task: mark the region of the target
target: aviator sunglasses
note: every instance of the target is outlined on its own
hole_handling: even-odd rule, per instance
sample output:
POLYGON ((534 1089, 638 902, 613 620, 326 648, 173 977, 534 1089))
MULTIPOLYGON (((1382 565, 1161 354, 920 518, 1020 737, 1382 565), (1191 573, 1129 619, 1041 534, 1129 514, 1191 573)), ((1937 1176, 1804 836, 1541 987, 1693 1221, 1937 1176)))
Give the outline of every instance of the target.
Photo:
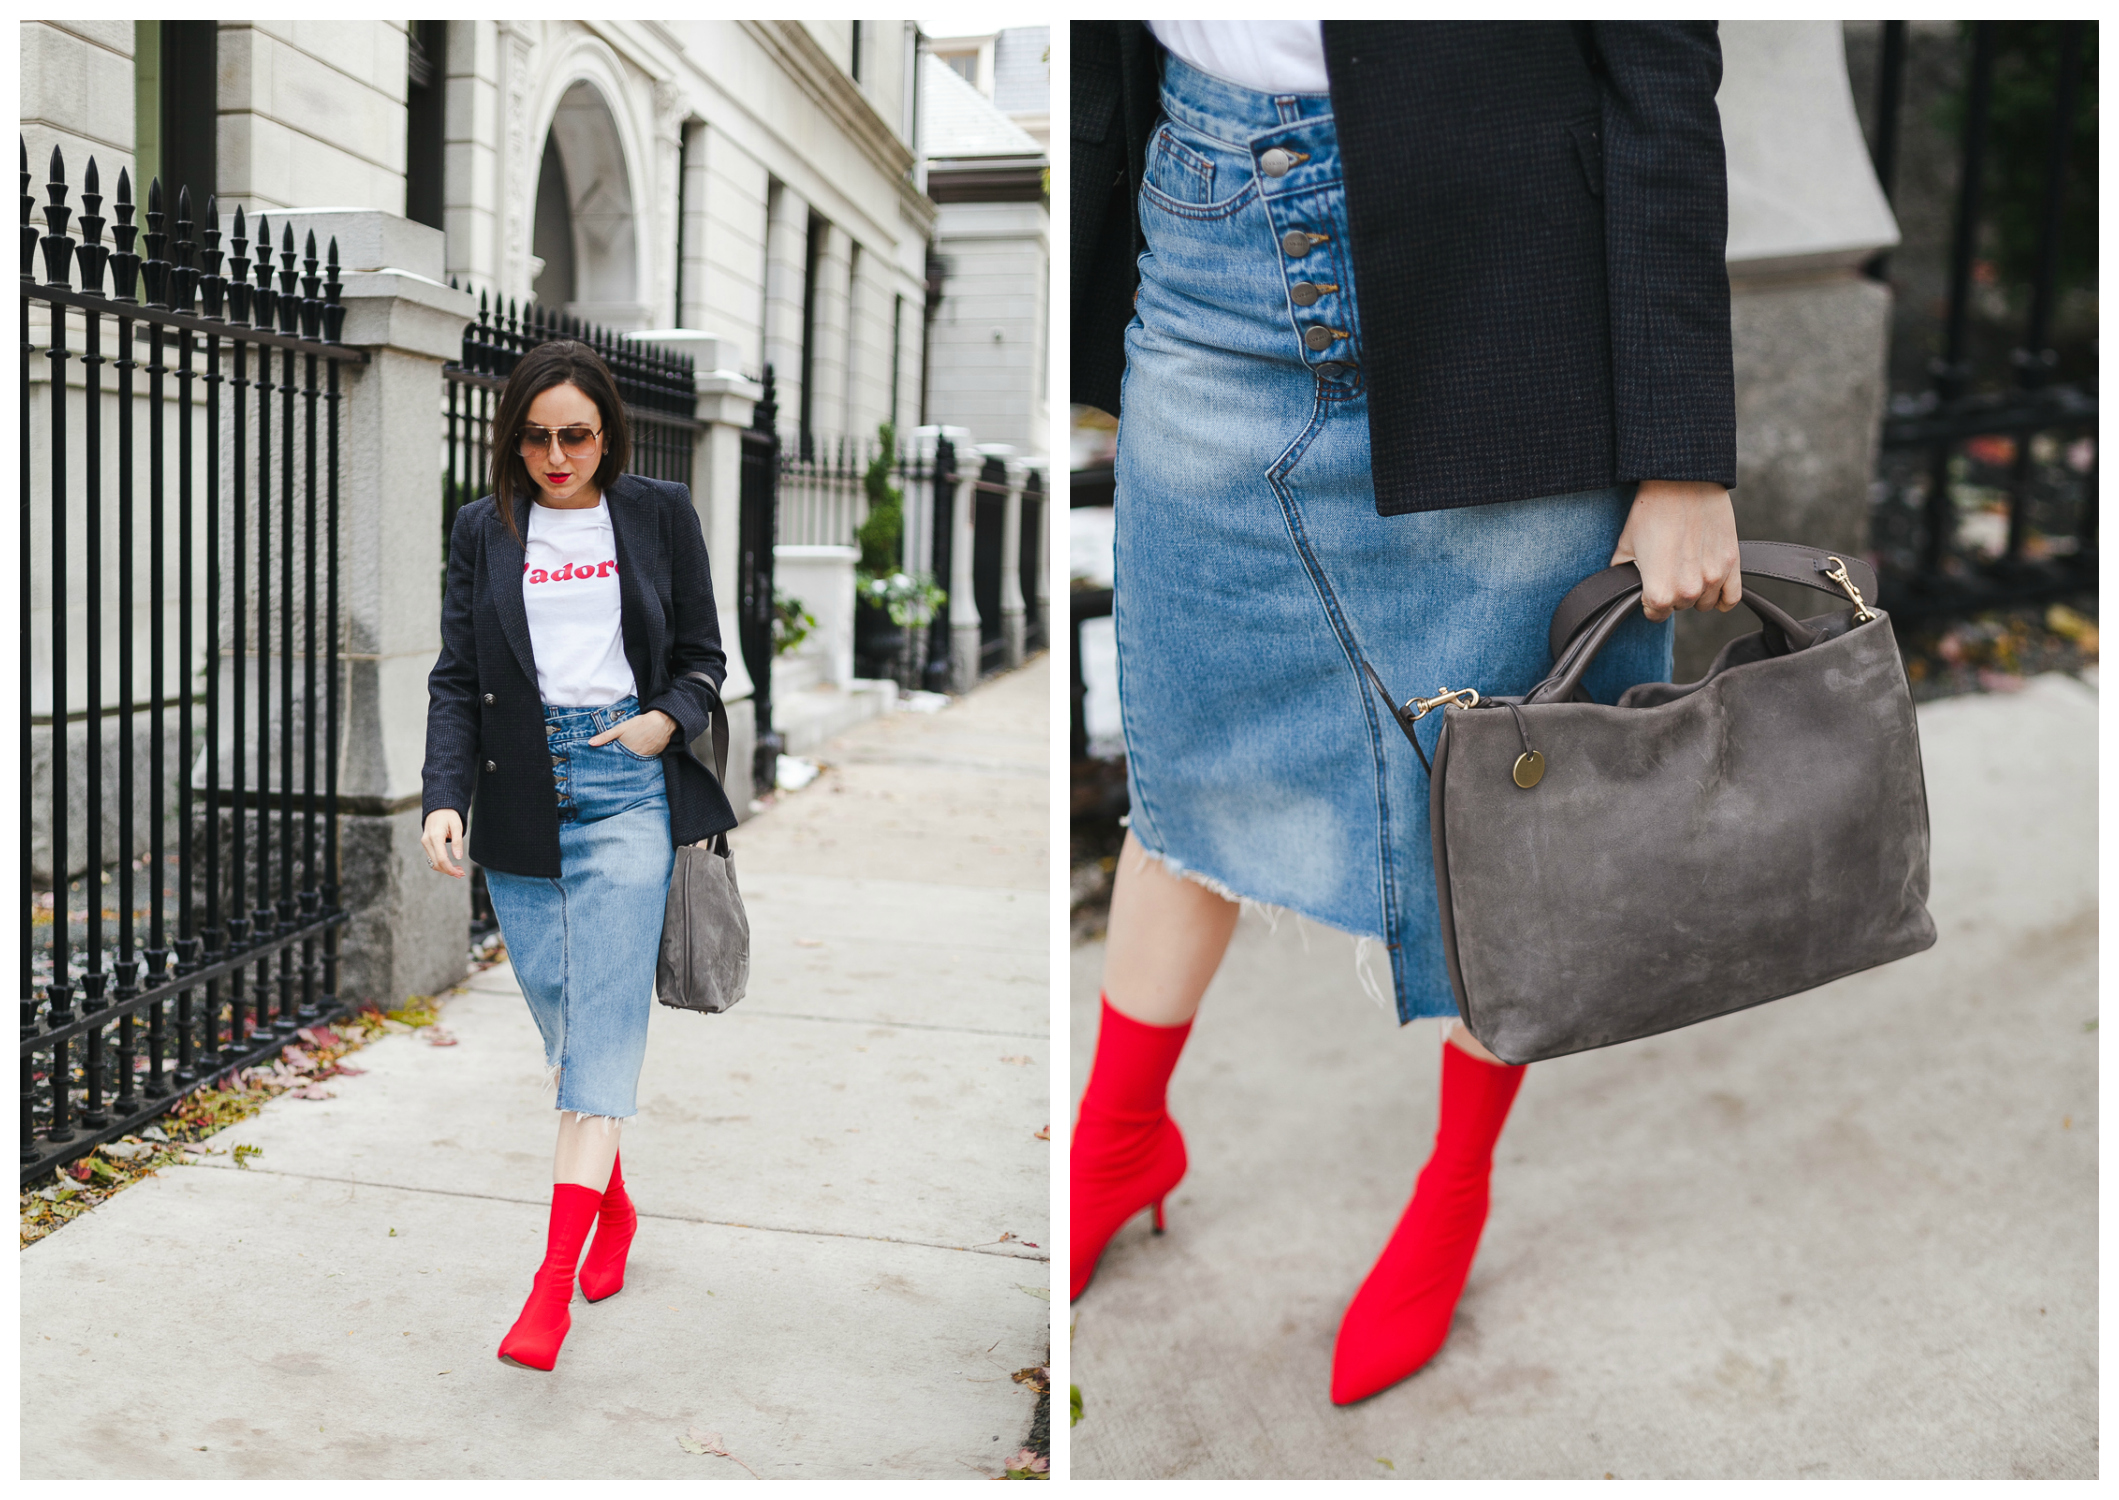
POLYGON ((553 429, 527 424, 521 431, 519 438, 519 452, 526 457, 540 456, 548 452, 551 442, 556 438, 562 450, 570 457, 581 457, 592 451, 601 429, 577 425, 553 429))

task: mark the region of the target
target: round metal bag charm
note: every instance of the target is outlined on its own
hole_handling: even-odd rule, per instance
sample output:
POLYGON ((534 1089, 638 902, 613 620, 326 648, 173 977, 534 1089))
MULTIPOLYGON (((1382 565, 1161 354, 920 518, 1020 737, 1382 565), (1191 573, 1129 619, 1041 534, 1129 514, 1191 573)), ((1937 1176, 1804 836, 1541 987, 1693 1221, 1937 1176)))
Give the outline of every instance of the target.
POLYGON ((1540 752, 1533 750, 1521 754, 1514 763, 1512 778, 1520 788, 1529 789, 1534 787, 1541 781, 1545 768, 1545 760, 1540 752))

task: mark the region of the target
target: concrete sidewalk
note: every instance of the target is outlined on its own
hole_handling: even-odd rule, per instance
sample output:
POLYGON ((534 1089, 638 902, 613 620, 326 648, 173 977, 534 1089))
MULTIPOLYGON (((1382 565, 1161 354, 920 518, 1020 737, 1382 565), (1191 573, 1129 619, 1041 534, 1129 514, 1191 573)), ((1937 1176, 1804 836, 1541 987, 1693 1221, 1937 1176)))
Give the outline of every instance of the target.
MULTIPOLYGON (((1071 1442, 1074 1476, 1320 1478, 2089 1478, 2097 1476, 2097 704, 2094 690, 2053 675, 2014 695, 1950 699, 1920 709, 1933 832, 1933 950, 1814 992, 1644 1042, 1536 1065, 1497 1152, 1492 1215, 1448 1344, 1429 1368, 1373 1400, 1341 1411, 1328 1403, 1329 1358, 1338 1319, 1398 1216, 1434 1133, 1438 1027, 1397 1028, 1356 985, 1351 940, 1292 920, 1244 920, 1171 1086, 1171 1111, 1186 1131, 1192 1166, 1157 1240, 1141 1215, 1118 1236, 1075 1312, 1072 1373, 1085 1405, 1071 1442)), ((1078 1097, 1094 1037, 1100 950, 1074 952, 1073 1086, 1078 1097)))
POLYGON ((353 1057, 366 1076, 333 1080, 331 1101, 280 1100, 211 1143, 262 1148, 244 1171, 224 1156, 135 1185, 22 1255, 22 1475, 31 1478, 749 1478, 738 1462, 679 1449, 688 1428, 718 1434, 733 1457, 766 1478, 994 1477, 1027 1436, 1035 1397, 1010 1372, 1044 1362, 1049 1332, 1048 1109, 1048 667, 1043 658, 934 715, 905 713, 864 724, 820 752, 833 770, 732 837, 753 929, 753 978, 744 1003, 714 1018, 655 1008, 637 1118, 625 1134, 626 1178, 643 1217, 622 1295, 572 1309, 575 1326, 552 1375, 503 1366, 494 1355, 543 1251, 554 1118, 535 1028, 505 966, 479 975, 442 1015, 455 1048, 392 1035, 353 1057))

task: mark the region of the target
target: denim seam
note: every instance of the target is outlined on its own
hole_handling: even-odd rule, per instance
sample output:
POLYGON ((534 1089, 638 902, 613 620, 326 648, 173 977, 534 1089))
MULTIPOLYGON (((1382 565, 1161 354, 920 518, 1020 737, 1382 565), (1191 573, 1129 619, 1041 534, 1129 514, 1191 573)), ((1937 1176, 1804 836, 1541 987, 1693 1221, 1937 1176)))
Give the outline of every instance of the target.
POLYGON ((1187 205, 1179 203, 1158 190, 1144 180, 1140 190, 1141 198, 1156 208, 1173 216, 1201 222, 1209 222, 1232 217, 1260 195, 1255 180, 1246 185, 1235 197, 1218 205, 1187 205))
POLYGON ((560 928, 561 950, 559 1003, 557 1007, 560 1032, 559 1059, 559 1083, 555 1095, 555 1108, 565 1111, 569 1106, 565 1103, 572 1076, 567 1064, 571 1032, 568 1013, 568 996, 571 985, 571 968, 572 964, 570 907, 564 880, 553 880, 560 907, 560 928))
POLYGON ((1391 835, 1392 823, 1384 743, 1370 694, 1364 691, 1350 625, 1306 536, 1287 477, 1322 426, 1327 409, 1320 398, 1309 427, 1268 469, 1265 476, 1281 506, 1284 522, 1348 662, 1349 680, 1356 693, 1369 734, 1376 781, 1384 947, 1390 958, 1395 1002, 1401 1024, 1411 1020, 1402 946, 1398 939, 1395 865, 1391 835))
MULTIPOLYGON (((1134 738, 1131 732, 1132 715, 1124 689, 1125 671, 1125 652, 1115 639, 1115 660, 1122 735, 1127 745, 1128 778, 1131 809, 1128 826, 1141 825, 1136 831, 1144 835, 1140 840, 1145 848, 1152 838, 1157 845, 1161 842, 1151 804, 1139 777, 1139 760, 1133 749, 1134 738)), ((1122 370, 1121 378, 1119 423, 1114 443, 1114 473, 1123 468, 1118 458, 1118 447, 1125 442, 1124 410, 1126 389, 1130 382, 1132 365, 1129 359, 1122 370)), ((1117 583, 1118 559, 1114 551, 1114 583, 1117 583)), ((1118 594, 1114 589, 1114 616, 1119 605, 1118 594)), ((1129 327, 1141 325, 1137 312, 1129 327)), ((1153 252, 1143 252, 1142 260, 1153 252)))

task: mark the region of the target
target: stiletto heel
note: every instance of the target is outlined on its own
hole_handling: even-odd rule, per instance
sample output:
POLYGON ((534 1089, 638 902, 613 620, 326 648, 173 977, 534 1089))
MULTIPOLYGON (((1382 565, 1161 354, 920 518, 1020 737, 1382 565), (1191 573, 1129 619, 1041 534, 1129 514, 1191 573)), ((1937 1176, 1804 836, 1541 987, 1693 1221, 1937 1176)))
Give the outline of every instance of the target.
POLYGON ((601 1199, 593 1241, 579 1269, 578 1282, 586 1301, 593 1303, 603 1300, 623 1289, 627 1256, 637 1228, 637 1214, 625 1188, 620 1160, 614 1156, 613 1170, 601 1199))
POLYGON ((1158 1197, 1153 1206, 1153 1232, 1159 1235, 1165 1232, 1165 1224, 1163 1200, 1158 1197))

